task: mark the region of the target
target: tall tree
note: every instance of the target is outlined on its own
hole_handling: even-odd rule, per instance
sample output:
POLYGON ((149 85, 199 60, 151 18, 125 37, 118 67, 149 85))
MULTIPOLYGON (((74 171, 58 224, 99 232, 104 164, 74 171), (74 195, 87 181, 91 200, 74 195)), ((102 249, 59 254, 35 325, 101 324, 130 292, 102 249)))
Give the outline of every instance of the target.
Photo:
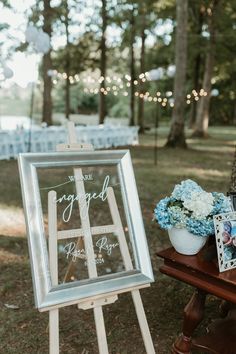
POLYGON ((177 24, 176 33, 175 56, 175 62, 176 70, 174 82, 174 107, 172 113, 172 117, 171 126, 167 141, 166 146, 171 147, 186 147, 186 144, 184 128, 185 97, 186 74, 187 62, 187 38, 188 16, 188 0, 176 0, 176 14, 177 24))
POLYGON ((235 194, 236 190, 236 147, 235 145, 235 150, 233 162, 232 164, 231 179, 229 188, 229 192, 234 192, 235 194))
MULTIPOLYGON (((200 82, 202 62, 202 52, 200 48, 202 47, 201 43, 202 37, 201 39, 202 28, 204 21, 204 16, 205 8, 202 3, 196 2, 194 1, 191 5, 192 31, 190 31, 194 33, 194 38, 189 46, 191 50, 196 49, 194 52, 194 56, 192 60, 189 64, 193 67, 193 85, 194 89, 198 92, 200 88, 201 82, 200 82)), ((191 105, 190 117, 189 122, 189 127, 193 129, 195 122, 196 118, 197 106, 197 102, 198 101, 194 100, 191 105)))
POLYGON ((215 59, 215 51, 216 43, 215 39, 216 29, 216 18, 217 10, 220 0, 212 0, 209 5, 207 9, 208 25, 209 36, 210 36, 208 43, 206 56, 205 63, 204 75, 203 80, 203 89, 208 93, 207 96, 202 97, 198 104, 197 109, 197 113, 195 127, 192 135, 196 137, 207 137, 208 133, 207 134, 209 122, 209 113, 211 94, 211 89, 212 85, 211 82, 213 74, 215 59))
POLYGON ((68 0, 63 0, 64 9, 65 11, 64 20, 66 36, 66 61, 65 70, 66 74, 65 91, 65 115, 68 120, 70 116, 70 60, 70 50, 69 31, 69 11, 68 0))
POLYGON ((129 125, 134 127, 135 123, 135 87, 134 83, 135 77, 135 56, 134 52, 135 32, 135 7, 133 2, 132 2, 130 14, 130 118, 129 125))
MULTIPOLYGON (((43 92, 43 100, 42 121, 46 123, 48 124, 46 125, 52 125, 52 99, 51 95, 52 87, 52 79, 50 75, 48 75, 49 70, 53 69, 52 68, 51 50, 49 50, 43 57, 43 81, 44 85, 43 92)), ((44 6, 43 11, 43 16, 44 20, 43 29, 49 36, 51 39, 52 31, 52 10, 50 2, 50 0, 44 0, 43 2, 44 6)))
MULTIPOLYGON (((140 72, 143 73, 145 72, 145 54, 146 28, 146 10, 145 3, 142 1, 139 7, 140 11, 141 21, 141 44, 140 65, 140 72)), ((144 133, 144 101, 143 99, 139 97, 138 102, 138 119, 139 131, 140 133, 144 133)), ((139 92, 143 94, 144 92, 144 86, 142 80, 140 80, 139 85, 139 92)))
POLYGON ((100 87, 100 92, 99 111, 99 124, 103 124, 105 119, 106 113, 106 105, 104 92, 105 88, 106 67, 107 65, 107 57, 106 50, 107 52, 106 40, 107 20, 107 0, 102 0, 102 7, 101 11, 102 23, 102 31, 100 48, 101 52, 100 63, 100 70, 101 76, 105 79, 101 80, 100 87))
POLYGON ((233 124, 235 127, 236 123, 236 99, 234 100, 234 104, 233 119, 233 124))

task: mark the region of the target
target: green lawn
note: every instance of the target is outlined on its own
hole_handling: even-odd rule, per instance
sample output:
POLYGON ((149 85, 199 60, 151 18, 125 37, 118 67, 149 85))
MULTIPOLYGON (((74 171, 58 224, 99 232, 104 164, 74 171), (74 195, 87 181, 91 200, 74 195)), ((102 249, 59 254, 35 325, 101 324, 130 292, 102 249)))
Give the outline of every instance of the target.
MULTIPOLYGON (((153 210, 157 201, 166 195, 170 194, 175 184, 186 178, 192 178, 208 191, 218 191, 226 193, 229 187, 232 162, 236 137, 236 129, 232 127, 218 127, 209 129, 210 138, 202 140, 194 139, 188 139, 188 150, 175 150, 163 148, 168 130, 162 126, 158 133, 158 162, 156 167, 153 162, 154 158, 153 146, 154 138, 152 132, 141 137, 139 146, 131 148, 131 152, 150 252, 156 281, 149 289, 142 290, 142 296, 155 346, 159 354, 169 354, 172 342, 181 331, 182 310, 192 293, 192 288, 159 273, 158 268, 161 262, 154 254, 159 250, 169 245, 167 234, 153 221, 153 210)), ((40 313, 34 309, 32 286, 23 218, 21 196, 17 165, 16 161, 0 161, 0 294, 0 353, 9 354, 30 353, 48 354, 48 334, 46 330, 48 318, 46 313, 40 313), (4 304, 16 305, 20 308, 16 310, 7 308, 4 304)), ((130 295, 121 295, 115 304, 104 307, 104 311, 110 352, 116 354, 141 354, 145 353, 130 295)), ((82 353, 85 348, 90 353, 98 353, 94 323, 91 311, 78 311, 74 305, 60 311, 60 324, 61 328, 60 337, 61 353, 69 354, 82 353)), ((199 329, 200 333, 211 316, 216 316, 219 300, 209 296, 207 303, 206 318, 199 329)))

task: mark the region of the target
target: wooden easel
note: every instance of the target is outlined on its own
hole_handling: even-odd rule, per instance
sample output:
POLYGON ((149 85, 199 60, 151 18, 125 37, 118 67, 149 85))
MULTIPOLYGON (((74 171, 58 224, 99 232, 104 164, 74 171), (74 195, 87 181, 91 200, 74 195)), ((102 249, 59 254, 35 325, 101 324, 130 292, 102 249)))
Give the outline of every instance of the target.
MULTIPOLYGON (((131 258, 117 205, 114 192, 112 187, 108 187, 107 192, 107 198, 112 218, 113 224, 111 225, 91 227, 88 212, 86 217, 81 215, 83 209, 86 204, 85 191, 82 170, 81 168, 75 168, 74 172, 76 188, 76 192, 85 197, 78 200, 82 228, 73 230, 57 231, 57 215, 56 192, 51 190, 48 194, 48 214, 49 236, 49 260, 52 283, 53 287, 58 284, 58 269, 57 240, 75 237, 78 238, 77 247, 80 247, 84 242, 89 278, 95 278, 98 276, 94 256, 92 236, 107 233, 111 233, 116 232, 121 253, 126 271, 133 270, 131 258)), ((118 299, 118 295, 111 295, 91 301, 83 301, 78 304, 78 308, 84 310, 93 308, 99 349, 99 354, 108 354, 108 349, 105 326, 102 307, 104 305, 113 303, 118 299)), ((150 285, 150 284, 126 290, 131 292, 143 339, 147 354, 155 354, 154 348, 142 302, 139 289, 150 285)), ((50 354, 59 354, 59 309, 49 310, 49 330, 50 354)), ((69 122, 68 126, 69 136, 69 144, 57 146, 57 151, 85 151, 94 150, 91 144, 77 144, 75 128, 73 122, 69 122)), ((64 280, 69 280, 73 271, 73 262, 71 262, 64 280)))

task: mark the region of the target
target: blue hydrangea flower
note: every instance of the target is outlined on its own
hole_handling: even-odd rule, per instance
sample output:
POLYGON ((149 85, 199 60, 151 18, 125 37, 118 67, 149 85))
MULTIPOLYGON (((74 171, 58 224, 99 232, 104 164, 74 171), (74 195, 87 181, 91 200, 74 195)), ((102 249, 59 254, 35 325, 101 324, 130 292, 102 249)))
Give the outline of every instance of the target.
POLYGON ((178 206, 171 206, 173 207, 169 207, 168 211, 170 223, 174 226, 178 228, 184 228, 186 225, 186 220, 187 218, 185 213, 183 209, 178 206))
POLYGON ((212 218, 210 219, 203 219, 199 220, 199 219, 188 218, 186 222, 186 226, 187 230, 195 235, 201 236, 204 237, 215 234, 214 233, 214 223, 212 218))
POLYGON ((167 197, 163 199, 157 204, 155 209, 154 210, 155 217, 161 228, 165 229, 169 229, 173 226, 172 225, 170 221, 168 210, 168 205, 171 200, 171 198, 167 197))
POLYGON ((188 210, 185 204, 193 203, 190 205, 194 205, 194 196, 196 193, 191 192, 204 192, 202 188, 195 182, 189 179, 188 179, 175 186, 174 190, 170 197, 167 197, 161 200, 156 206, 154 211, 156 220, 163 229, 169 229, 173 227, 183 228, 185 227, 190 232, 196 235, 204 237, 211 235, 214 235, 214 230, 213 215, 229 212, 231 211, 231 203, 229 198, 224 196, 224 194, 215 192, 211 193, 214 199, 213 204, 213 209, 203 218, 197 218, 193 209, 188 210))
POLYGON ((217 214, 230 212, 232 210, 231 205, 230 198, 225 196, 223 193, 213 192, 212 193, 212 194, 214 198, 214 205, 211 215, 217 215, 217 214))
POLYGON ((190 179, 182 181, 180 184, 178 184, 176 185, 171 195, 171 196, 177 200, 185 201, 185 200, 190 198, 191 196, 191 192, 196 191, 196 192, 200 192, 204 190, 195 182, 190 179))

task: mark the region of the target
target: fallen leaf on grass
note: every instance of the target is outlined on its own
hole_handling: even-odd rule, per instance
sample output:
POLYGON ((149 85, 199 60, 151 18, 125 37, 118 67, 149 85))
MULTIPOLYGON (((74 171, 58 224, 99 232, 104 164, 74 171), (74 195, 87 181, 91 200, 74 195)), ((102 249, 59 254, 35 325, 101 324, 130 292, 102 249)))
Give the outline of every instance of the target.
POLYGON ((18 310, 19 308, 19 306, 11 304, 4 304, 5 307, 9 309, 18 310))

